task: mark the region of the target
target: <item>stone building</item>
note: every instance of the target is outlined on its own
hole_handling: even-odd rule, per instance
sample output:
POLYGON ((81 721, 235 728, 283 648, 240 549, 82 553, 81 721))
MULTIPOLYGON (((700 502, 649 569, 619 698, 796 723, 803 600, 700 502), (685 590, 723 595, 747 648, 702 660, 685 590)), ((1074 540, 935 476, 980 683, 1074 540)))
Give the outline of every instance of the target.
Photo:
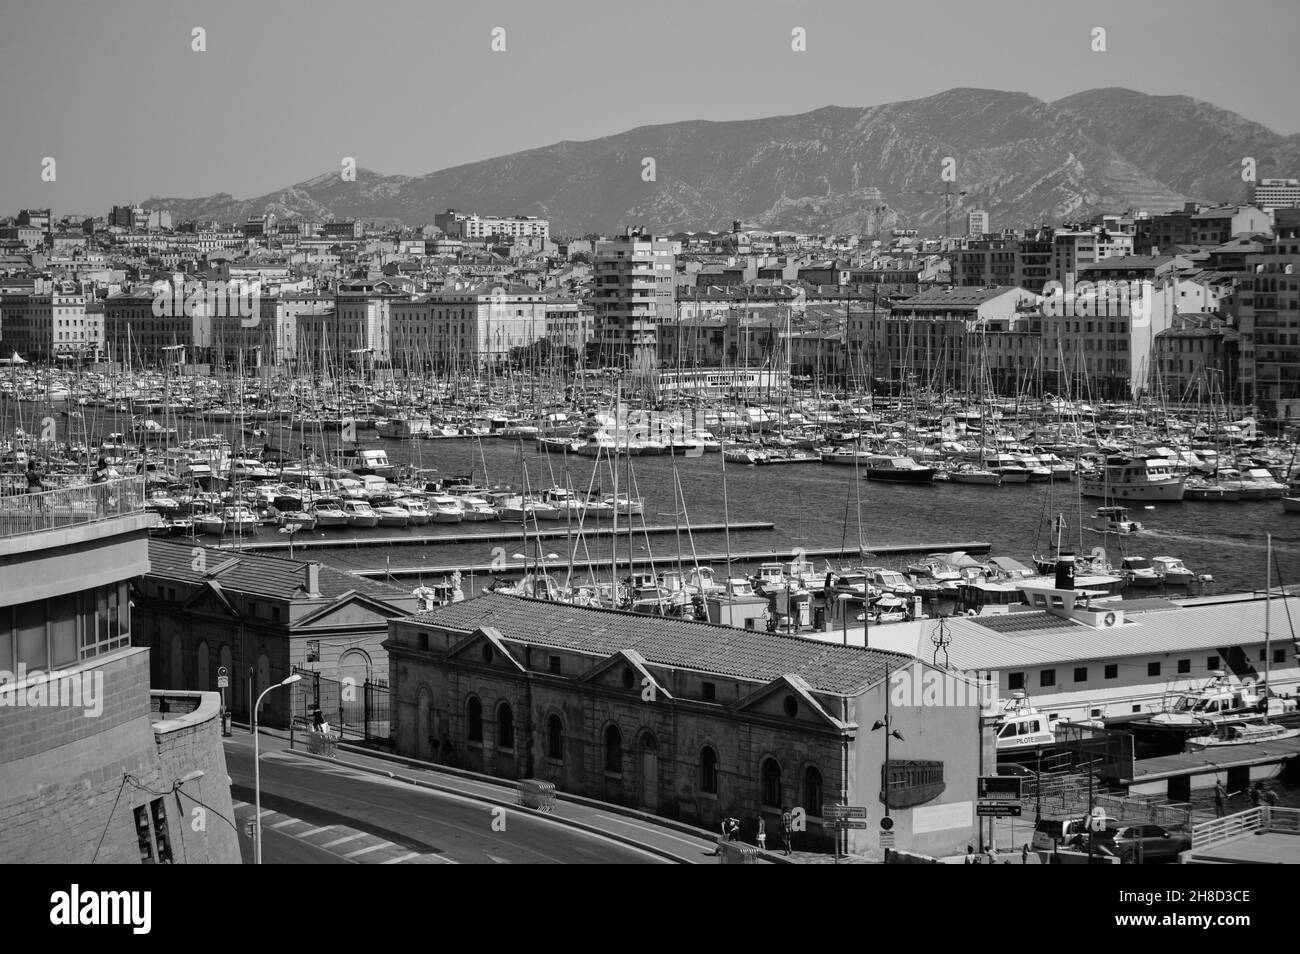
MULTIPOLYGON (((228 705, 236 719, 247 720, 250 696, 287 677, 296 668, 319 673, 329 681, 353 680, 356 686, 387 680, 388 662, 383 646, 389 620, 407 615, 419 607, 419 600, 406 590, 306 561, 153 539, 149 541, 150 571, 135 583, 133 644, 152 649, 152 684, 156 689, 217 691, 218 668, 229 670, 228 705)), ((287 694, 271 693, 264 702, 258 718, 266 725, 287 726, 287 694)))
POLYGON ((976 777, 993 762, 992 738, 981 735, 980 703, 972 698, 952 704, 896 706, 889 712, 890 678, 926 665, 904 655, 758 631, 492 594, 392 621, 387 648, 391 675, 393 735, 400 755, 442 761, 499 777, 549 779, 562 791, 635 807, 712 828, 726 815, 736 815, 751 832, 760 813, 778 834, 782 808, 800 809, 808 830, 799 837, 807 847, 829 847, 833 838, 822 825, 822 804, 840 802, 867 807, 873 831, 850 831, 847 849, 864 854, 877 848, 876 820, 882 814, 886 774, 898 848, 933 854, 959 852, 973 835, 976 777), (887 716, 896 732, 885 771, 888 732, 871 729, 887 716))

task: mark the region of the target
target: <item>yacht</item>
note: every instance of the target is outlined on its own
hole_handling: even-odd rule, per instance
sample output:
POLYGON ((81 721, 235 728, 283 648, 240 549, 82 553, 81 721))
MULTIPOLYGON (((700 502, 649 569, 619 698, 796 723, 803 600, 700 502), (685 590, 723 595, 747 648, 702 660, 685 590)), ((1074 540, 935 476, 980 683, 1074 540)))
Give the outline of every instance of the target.
POLYGON ((870 455, 863 465, 866 480, 912 483, 932 483, 936 469, 917 464, 911 457, 893 457, 885 455, 870 455))
POLYGON ((461 495, 453 498, 461 509, 461 519, 466 522, 478 522, 495 520, 499 518, 496 512, 486 499, 473 495, 461 495))
POLYGON ((1149 718, 1130 723, 1136 741, 1175 747, 1192 738, 1209 735, 1225 725, 1252 721, 1267 708, 1269 716, 1295 711, 1295 700, 1272 696, 1265 690, 1262 695, 1254 682, 1234 682, 1224 670, 1216 670, 1207 684, 1178 693, 1171 704, 1149 718))
POLYGON ((1121 570, 1127 586, 1138 588, 1150 588, 1159 586, 1162 581, 1156 569, 1149 560, 1140 556, 1125 556, 1122 562, 1121 570))
POLYGON ((1104 465, 1081 475, 1080 486, 1082 496, 1119 500, 1150 501, 1179 501, 1183 499, 1187 475, 1175 473, 1173 467, 1168 461, 1157 458, 1133 458, 1121 455, 1113 455, 1106 458, 1104 465))
POLYGON ((461 501, 449 494, 433 494, 426 498, 429 516, 433 523, 459 523, 467 519, 466 510, 461 501))
POLYGON ((320 528, 333 527, 340 527, 349 525, 348 515, 343 509, 338 500, 326 497, 316 499, 309 509, 315 518, 316 524, 320 528))

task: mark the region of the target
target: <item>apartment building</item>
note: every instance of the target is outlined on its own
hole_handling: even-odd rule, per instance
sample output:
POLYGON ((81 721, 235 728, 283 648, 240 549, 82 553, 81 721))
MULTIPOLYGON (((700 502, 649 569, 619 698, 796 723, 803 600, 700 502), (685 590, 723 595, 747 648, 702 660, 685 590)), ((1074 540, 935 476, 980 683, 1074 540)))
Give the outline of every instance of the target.
POLYGON ((593 345, 599 349, 600 360, 617 365, 650 368, 655 365, 659 327, 675 319, 675 281, 676 245, 629 227, 622 236, 598 243, 593 262, 592 304, 594 309, 595 337, 593 345))
POLYGON ((1275 212, 1274 234, 1262 253, 1247 257, 1251 267, 1242 278, 1236 298, 1236 313, 1241 336, 1240 386, 1242 399, 1257 403, 1265 417, 1290 421, 1300 418, 1300 209, 1278 208, 1275 212))
POLYGON ((0 295, 0 351, 6 356, 16 352, 30 360, 51 360, 61 355, 95 358, 103 345, 102 336, 97 335, 98 323, 86 316, 86 298, 77 285, 63 284, 45 293, 11 294, 0 295))

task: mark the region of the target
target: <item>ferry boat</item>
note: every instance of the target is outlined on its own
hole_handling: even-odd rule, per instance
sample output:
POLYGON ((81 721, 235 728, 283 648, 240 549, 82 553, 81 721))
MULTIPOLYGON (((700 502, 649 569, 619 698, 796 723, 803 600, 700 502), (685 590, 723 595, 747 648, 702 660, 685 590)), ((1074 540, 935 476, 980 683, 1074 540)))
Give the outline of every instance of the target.
POLYGON ((1108 456, 1101 468, 1081 474, 1080 489, 1083 496, 1110 499, 1145 501, 1181 501, 1184 495, 1187 475, 1175 473, 1173 467, 1168 461, 1157 458, 1133 458, 1121 455, 1108 456))

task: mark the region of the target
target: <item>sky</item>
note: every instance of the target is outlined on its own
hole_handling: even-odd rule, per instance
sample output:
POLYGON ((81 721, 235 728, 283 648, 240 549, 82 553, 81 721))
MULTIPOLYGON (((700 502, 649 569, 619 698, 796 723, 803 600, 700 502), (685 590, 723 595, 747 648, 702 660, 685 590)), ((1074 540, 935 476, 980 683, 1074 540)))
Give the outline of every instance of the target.
POLYGON ((155 196, 192 197, 221 192, 251 198, 340 168, 344 156, 377 173, 414 175, 564 140, 587 140, 640 126, 694 119, 742 119, 805 112, 825 105, 864 106, 915 99, 960 86, 1022 91, 1048 101, 1087 89, 1111 86, 1204 99, 1284 134, 1300 132, 1296 55, 1300 10, 1297 0, 940 0, 498 0, 490 4, 451 0, 97 0, 6 3, 0 24, 0 216, 24 207, 52 207, 56 213, 107 213, 110 206, 155 196), (1106 29, 1106 51, 1091 50, 1095 27, 1106 29), (192 50, 194 28, 205 30, 206 51, 192 50), (806 32, 806 50, 791 49, 796 26, 806 32), (54 158, 54 182, 41 180, 45 157, 54 158), (493 51, 493 30, 504 29, 504 51, 493 51))

